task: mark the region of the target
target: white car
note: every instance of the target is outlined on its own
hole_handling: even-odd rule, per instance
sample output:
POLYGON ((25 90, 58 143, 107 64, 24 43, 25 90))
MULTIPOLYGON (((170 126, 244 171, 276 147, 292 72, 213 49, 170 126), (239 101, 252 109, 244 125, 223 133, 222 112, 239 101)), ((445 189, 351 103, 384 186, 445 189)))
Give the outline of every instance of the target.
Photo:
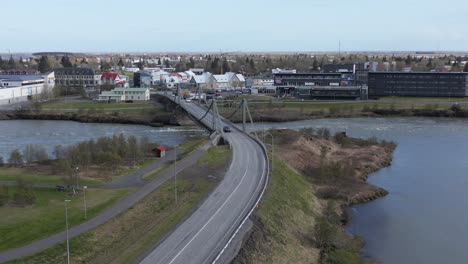
POLYGON ((189 99, 185 99, 186 102, 188 103, 192 101, 192 100, 188 98, 189 99))

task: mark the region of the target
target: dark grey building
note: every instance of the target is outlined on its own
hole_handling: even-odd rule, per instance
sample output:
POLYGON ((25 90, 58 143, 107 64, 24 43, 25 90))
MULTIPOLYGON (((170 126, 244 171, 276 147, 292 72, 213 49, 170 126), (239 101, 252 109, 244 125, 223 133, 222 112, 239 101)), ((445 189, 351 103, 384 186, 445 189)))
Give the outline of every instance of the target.
POLYGON ((354 75, 351 73, 345 72, 347 73, 282 73, 274 74, 274 84, 278 95, 289 95, 307 99, 361 99, 365 98, 367 94, 366 87, 356 86, 354 83, 354 75))
POLYGON ((458 72, 452 72, 448 73, 444 72, 370 72, 368 76, 368 92, 370 98, 376 98, 384 96, 409 96, 432 97, 463 97, 468 96, 468 73, 458 72))
POLYGON ((96 86, 100 84, 100 75, 95 75, 94 69, 86 68, 71 67, 69 68, 60 68, 54 70, 56 82, 56 84, 63 86, 74 87, 92 87, 96 86))

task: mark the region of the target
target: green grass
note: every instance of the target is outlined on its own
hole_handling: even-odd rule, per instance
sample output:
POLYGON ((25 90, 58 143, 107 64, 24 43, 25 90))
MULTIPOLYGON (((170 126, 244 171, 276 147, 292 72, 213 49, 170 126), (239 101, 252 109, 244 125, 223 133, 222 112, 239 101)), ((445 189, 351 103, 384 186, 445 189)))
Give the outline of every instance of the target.
MULTIPOLYGON (((72 101, 68 102, 64 101, 60 101, 58 102, 43 104, 42 108, 46 110, 65 109, 93 109, 100 110, 98 109, 127 108, 152 108, 151 104, 145 103, 111 103, 89 102, 82 102, 72 101)), ((138 110, 140 109, 135 109, 138 110)))
MULTIPOLYGON (((129 209, 108 222, 95 229, 73 238, 70 241, 71 263, 132 263, 140 255, 158 242, 184 219, 189 216, 194 209, 214 187, 216 183, 200 172, 207 170, 204 166, 197 164, 183 171, 178 177, 178 204, 175 203, 173 181, 168 181, 129 209)), ((66 261, 65 244, 61 243, 46 250, 30 256, 9 262, 10 263, 62 263, 66 261)), ((226 157, 223 164, 219 163, 221 167, 227 166, 230 157, 226 157)))
MULTIPOLYGON (((33 174, 26 172, 20 168, 10 167, 0 167, 0 181, 16 181, 20 176, 24 180, 31 183, 36 183, 59 184, 63 184, 62 177, 58 176, 48 175, 37 174, 33 174)), ((91 186, 102 184, 103 182, 95 179, 87 178, 80 179, 80 183, 84 185, 91 186)))
POLYGON ((253 236, 257 238, 253 248, 248 248, 248 254, 243 254, 242 263, 314 263, 313 259, 317 257, 309 246, 308 237, 312 236, 313 230, 314 218, 316 214, 317 207, 313 193, 312 184, 304 177, 292 169, 279 159, 274 159, 274 169, 266 192, 260 204, 256 215, 261 223, 261 228, 254 231, 253 236))
POLYGON ((209 149, 207 151, 198 162, 199 164, 203 166, 207 166, 213 168, 219 166, 225 162, 230 156, 230 151, 229 147, 225 145, 226 146, 218 146, 212 147, 209 149))
POLYGON ((453 102, 468 101, 467 97, 460 98, 462 97, 403 97, 393 96, 389 96, 387 97, 383 97, 379 98, 379 101, 415 101, 419 102, 430 101, 430 102, 434 101, 449 102, 453 102))
MULTIPOLYGON (((64 200, 67 199, 73 200, 69 203, 69 223, 71 227, 84 221, 83 196, 78 196, 72 197, 63 192, 56 191, 55 188, 41 188, 37 187, 33 188, 36 195, 36 202, 31 206, 22 208, 5 206, 0 207, 0 246, 0 251, 21 246, 64 230, 64 200)), ((87 211, 88 220, 93 217, 132 190, 130 189, 104 190, 89 189, 86 191, 87 211)), ((9 187, 9 195, 12 196, 16 187, 13 186, 9 187)))

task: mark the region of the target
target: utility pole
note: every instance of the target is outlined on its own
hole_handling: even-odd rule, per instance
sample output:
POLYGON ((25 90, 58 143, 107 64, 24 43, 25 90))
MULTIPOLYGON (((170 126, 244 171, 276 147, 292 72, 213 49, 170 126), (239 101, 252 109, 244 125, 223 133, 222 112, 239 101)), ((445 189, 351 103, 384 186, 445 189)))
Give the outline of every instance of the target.
POLYGON ((242 101, 242 127, 244 133, 246 130, 246 105, 246 101, 245 97, 242 101))
POLYGON ((69 241, 68 223, 68 208, 67 204, 72 201, 70 200, 65 200, 65 211, 66 229, 66 238, 67 256, 67 264, 70 264, 70 258, 69 241))

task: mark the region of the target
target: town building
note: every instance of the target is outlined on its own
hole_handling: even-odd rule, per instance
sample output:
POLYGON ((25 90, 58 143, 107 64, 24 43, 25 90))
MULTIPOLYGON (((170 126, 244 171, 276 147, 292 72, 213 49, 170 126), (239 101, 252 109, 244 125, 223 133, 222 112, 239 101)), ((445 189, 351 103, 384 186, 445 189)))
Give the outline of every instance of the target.
POLYGON ((103 91, 99 96, 99 101, 117 102, 128 101, 146 101, 150 100, 150 92, 148 88, 127 88, 119 87, 109 91, 103 91))
POLYGON ((468 73, 464 72, 369 72, 368 80, 369 92, 369 98, 376 98, 384 96, 408 96, 431 97, 463 97, 468 96, 468 73))
POLYGON ((99 85, 99 80, 97 80, 94 70, 89 68, 70 67, 68 68, 61 68, 54 70, 55 76, 55 83, 62 86, 67 87, 83 87, 85 88, 90 87, 94 87, 99 85))
POLYGON ((106 84, 113 85, 119 87, 128 87, 128 77, 124 75, 121 75, 117 73, 113 72, 107 72, 101 74, 101 84, 106 84))
POLYGON ((274 84, 278 96, 293 96, 306 99, 363 99, 367 98, 367 87, 362 85, 356 86, 353 81, 354 77, 350 77, 350 73, 279 73, 274 75, 274 84))
POLYGON ((213 75, 214 78, 216 82, 215 85, 215 89, 223 90, 227 90, 227 89, 231 88, 231 85, 229 81, 228 76, 224 75, 213 75))

